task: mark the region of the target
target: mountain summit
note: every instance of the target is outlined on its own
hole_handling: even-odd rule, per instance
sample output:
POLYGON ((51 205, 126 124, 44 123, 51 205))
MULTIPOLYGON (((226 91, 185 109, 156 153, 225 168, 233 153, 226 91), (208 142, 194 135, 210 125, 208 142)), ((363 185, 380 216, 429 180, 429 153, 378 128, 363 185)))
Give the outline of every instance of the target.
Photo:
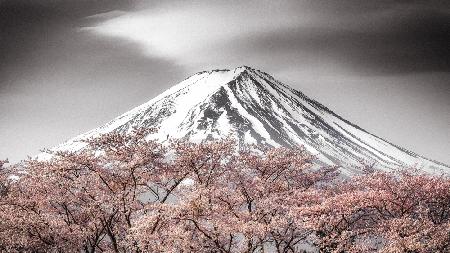
POLYGON ((196 142, 209 139, 223 138, 229 136, 233 137, 241 144, 260 144, 274 146, 296 147, 302 145, 317 157, 320 163, 332 165, 342 165, 346 173, 352 174, 354 169, 362 163, 374 163, 380 168, 394 169, 403 165, 415 166, 429 172, 450 171, 449 166, 428 159, 392 144, 362 129, 339 116, 324 106, 300 92, 278 81, 267 73, 245 66, 229 70, 216 70, 200 72, 189 77, 148 102, 125 113, 105 125, 78 136, 55 148, 59 150, 79 150, 85 145, 81 140, 113 131, 127 132, 136 127, 155 128, 159 130, 148 137, 163 142, 173 138, 183 138, 196 142))

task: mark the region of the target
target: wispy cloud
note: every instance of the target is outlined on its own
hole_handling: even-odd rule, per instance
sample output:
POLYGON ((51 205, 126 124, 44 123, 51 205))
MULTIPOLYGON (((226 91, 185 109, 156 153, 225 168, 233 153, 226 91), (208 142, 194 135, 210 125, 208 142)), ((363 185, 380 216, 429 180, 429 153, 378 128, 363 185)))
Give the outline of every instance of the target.
POLYGON ((324 65, 334 65, 334 68, 348 68, 350 71, 392 73, 423 71, 450 71, 449 56, 450 31, 448 25, 450 18, 449 12, 439 4, 429 5, 422 1, 380 1, 375 4, 360 0, 330 1, 305 1, 261 1, 223 2, 210 1, 182 2, 168 2, 135 12, 130 12, 106 20, 88 29, 98 34, 116 37, 135 42, 140 46, 145 54, 154 57, 168 58, 184 66, 196 68, 231 66, 242 63, 265 67, 267 61, 272 61, 271 65, 290 67, 294 64, 304 68, 313 68, 322 69, 324 65))
POLYGON ((282 3, 272 3, 268 1, 261 5, 251 1, 249 2, 236 2, 232 4, 204 2, 167 4, 143 11, 128 13, 101 23, 94 27, 89 28, 94 32, 104 35, 117 37, 136 42, 141 46, 145 53, 151 56, 168 57, 177 60, 181 65, 215 64, 225 64, 243 59, 232 59, 236 55, 229 52, 236 47, 235 43, 246 37, 273 33, 280 30, 295 29, 304 24, 313 24, 315 17, 306 13, 299 14, 293 7, 297 7, 288 2, 282 3))

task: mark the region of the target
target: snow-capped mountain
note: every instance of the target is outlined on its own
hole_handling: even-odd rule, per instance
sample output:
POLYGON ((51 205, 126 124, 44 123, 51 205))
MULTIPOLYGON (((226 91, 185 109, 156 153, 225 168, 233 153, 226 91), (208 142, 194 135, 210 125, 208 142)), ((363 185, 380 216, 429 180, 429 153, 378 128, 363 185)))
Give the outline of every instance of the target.
POLYGON ((203 140, 231 136, 237 139, 239 143, 294 147, 301 145, 317 156, 319 162, 331 165, 342 165, 346 173, 350 173, 363 162, 374 163, 380 168, 393 169, 403 165, 415 166, 430 172, 438 173, 443 171, 449 172, 450 168, 446 165, 423 157, 392 144, 374 135, 347 121, 316 101, 278 81, 268 74, 246 66, 230 70, 216 70, 200 72, 191 76, 148 102, 125 113, 105 125, 78 136, 55 148, 59 150, 80 150, 85 144, 79 140, 113 131, 127 132, 136 127, 158 128, 157 132, 149 136, 149 138, 164 142, 172 138, 185 138, 197 142, 203 140))

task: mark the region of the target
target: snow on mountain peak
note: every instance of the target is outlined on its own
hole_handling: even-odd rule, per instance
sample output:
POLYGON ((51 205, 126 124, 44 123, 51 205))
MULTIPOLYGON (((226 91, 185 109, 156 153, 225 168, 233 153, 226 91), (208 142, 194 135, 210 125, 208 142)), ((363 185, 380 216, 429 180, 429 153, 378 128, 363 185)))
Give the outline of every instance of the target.
POLYGON ((268 74, 247 66, 241 66, 231 70, 214 70, 198 72, 149 101, 123 114, 105 125, 78 136, 53 149, 60 150, 78 150, 84 147, 83 139, 114 131, 127 132, 136 127, 155 128, 159 130, 147 137, 163 142, 173 138, 181 138, 196 142, 204 140, 224 138, 230 136, 236 139, 239 144, 259 144, 292 147, 303 146, 317 157, 321 164, 342 165, 346 173, 352 174, 354 169, 362 163, 375 163, 379 168, 392 169, 405 165, 416 166, 427 171, 437 173, 450 171, 448 166, 425 158, 396 146, 370 133, 347 121, 316 101, 278 81, 268 74))

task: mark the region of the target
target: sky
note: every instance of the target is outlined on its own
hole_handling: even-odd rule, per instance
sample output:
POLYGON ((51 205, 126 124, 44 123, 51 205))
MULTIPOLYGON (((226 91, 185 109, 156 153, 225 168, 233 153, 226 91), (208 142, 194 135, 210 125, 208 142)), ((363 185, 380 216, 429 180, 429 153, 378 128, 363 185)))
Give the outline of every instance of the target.
POLYGON ((239 1, 66 0, 0 0, 0 142, 0 159, 7 158, 14 162, 38 153, 40 149, 48 148, 105 123, 126 111, 149 100, 192 74, 203 70, 230 68, 246 65, 265 71, 281 81, 317 100, 345 118, 374 134, 427 157, 450 164, 450 6, 448 1, 355 0, 239 1))

